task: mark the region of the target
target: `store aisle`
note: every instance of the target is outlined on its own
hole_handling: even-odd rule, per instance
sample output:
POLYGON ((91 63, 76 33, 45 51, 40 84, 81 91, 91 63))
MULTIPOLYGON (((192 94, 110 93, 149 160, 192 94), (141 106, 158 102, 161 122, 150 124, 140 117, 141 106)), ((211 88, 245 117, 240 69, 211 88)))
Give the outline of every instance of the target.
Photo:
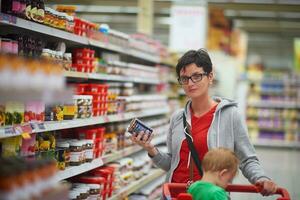
MULTIPOLYGON (((256 148, 257 153, 260 160, 267 174, 271 176, 275 181, 278 185, 288 189, 292 200, 300 200, 300 172, 299 168, 300 162, 300 150, 276 149, 256 148)), ((253 194, 243 194, 231 193, 232 200, 274 200, 279 196, 267 197, 262 197, 261 195, 253 194)), ((240 173, 234 182, 237 183, 242 183, 247 184, 248 182, 241 173, 240 173)))

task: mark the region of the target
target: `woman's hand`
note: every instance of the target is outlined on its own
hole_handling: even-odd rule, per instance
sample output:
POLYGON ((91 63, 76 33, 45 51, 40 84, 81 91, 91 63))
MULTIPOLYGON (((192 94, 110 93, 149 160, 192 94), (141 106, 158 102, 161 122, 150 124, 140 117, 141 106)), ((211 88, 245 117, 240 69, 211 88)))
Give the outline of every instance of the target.
POLYGON ((132 142, 137 144, 144 148, 148 152, 151 157, 154 157, 158 152, 156 148, 151 143, 152 138, 153 140, 153 132, 152 134, 141 132, 139 133, 135 133, 129 138, 133 141, 132 142))
POLYGON ((260 180, 256 182, 256 185, 262 188, 261 192, 260 193, 264 196, 268 196, 276 193, 277 187, 277 186, 273 181, 269 180, 260 180))

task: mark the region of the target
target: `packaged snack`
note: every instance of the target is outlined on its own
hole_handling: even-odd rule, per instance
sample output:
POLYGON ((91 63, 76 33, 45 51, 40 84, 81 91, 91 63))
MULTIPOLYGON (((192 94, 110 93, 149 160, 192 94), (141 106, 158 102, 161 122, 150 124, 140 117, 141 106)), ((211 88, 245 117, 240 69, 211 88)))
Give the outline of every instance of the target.
POLYGON ((1 152, 1 157, 7 157, 18 156, 20 152, 21 144, 22 137, 20 136, 15 136, 17 137, 13 137, 5 138, 0 140, 1 152))
POLYGON ((24 119, 24 113, 25 107, 24 109, 24 104, 19 102, 7 102, 5 106, 5 113, 6 111, 5 118, 5 125, 8 125, 19 124, 23 123, 24 119))
POLYGON ((31 135, 30 133, 30 138, 25 138, 27 139, 22 138, 21 147, 20 155, 23 156, 34 156, 35 154, 35 147, 36 139, 36 135, 37 134, 33 133, 31 135))

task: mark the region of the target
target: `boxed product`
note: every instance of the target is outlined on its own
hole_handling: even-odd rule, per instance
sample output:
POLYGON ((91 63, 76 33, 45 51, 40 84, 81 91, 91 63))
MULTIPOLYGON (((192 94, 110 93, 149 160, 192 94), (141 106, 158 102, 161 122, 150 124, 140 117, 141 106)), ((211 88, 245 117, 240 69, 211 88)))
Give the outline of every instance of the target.
POLYGON ((27 102, 25 105, 25 109, 24 120, 25 122, 38 121, 44 121, 45 119, 45 104, 43 102, 37 101, 30 101, 32 102, 27 102))
POLYGON ((93 96, 89 95, 76 95, 72 98, 75 100, 75 105, 76 105, 78 110, 77 117, 80 118, 88 118, 92 116, 92 104, 93 96))
POLYGON ((1 157, 7 157, 18 156, 20 152, 21 144, 22 137, 20 136, 15 136, 17 137, 12 137, 1 139, 0 142, 1 157))
POLYGON ((50 158, 55 159, 55 158, 56 138, 53 132, 44 132, 39 134, 38 133, 36 145, 36 149, 38 157, 46 158, 50 158))
POLYGON ((5 106, 5 125, 8 125, 19 124, 23 123, 24 119, 24 104, 19 102, 7 102, 5 106))
POLYGON ((77 105, 75 104, 75 100, 71 100, 71 101, 65 103, 63 109, 63 119, 66 120, 71 120, 77 118, 77 114, 78 110, 77 109, 77 105))
POLYGON ((36 135, 37 134, 33 133, 31 135, 30 133, 30 138, 22 138, 20 154, 22 156, 34 156, 35 154, 36 137, 36 135))
POLYGON ((45 109, 45 121, 62 121, 64 118, 64 114, 63 109, 64 109, 62 104, 57 104, 59 105, 47 105, 45 109))

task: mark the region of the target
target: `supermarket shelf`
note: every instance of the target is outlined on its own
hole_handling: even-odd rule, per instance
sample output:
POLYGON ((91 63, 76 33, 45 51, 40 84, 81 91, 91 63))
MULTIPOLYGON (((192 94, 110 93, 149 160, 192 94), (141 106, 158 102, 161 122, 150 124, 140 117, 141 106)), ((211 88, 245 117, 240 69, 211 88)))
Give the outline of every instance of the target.
POLYGON ((93 73, 74 72, 72 71, 64 71, 64 76, 68 78, 74 78, 89 79, 98 80, 109 81, 128 82, 140 83, 151 84, 158 84, 161 82, 157 79, 158 80, 152 79, 148 79, 135 77, 131 77, 116 75, 101 74, 93 73))
POLYGON ((64 31, 54 28, 44 25, 33 22, 5 14, 1 13, 0 14, 1 17, 0 24, 8 25, 28 30, 59 38, 70 41, 75 42, 79 44, 86 45, 88 45, 88 39, 85 37, 80 36, 64 31))
POLYGON ((90 163, 85 163, 79 166, 75 166, 69 167, 62 171, 59 171, 57 174, 57 179, 60 181, 80 174, 86 172, 104 165, 110 162, 117 160, 121 158, 129 155, 142 150, 142 148, 138 146, 131 146, 133 147, 128 147, 124 149, 117 152, 106 155, 101 158, 98 158, 94 160, 90 163))
POLYGON ((148 175, 145 176, 139 180, 132 183, 126 187, 121 190, 118 194, 112 196, 109 200, 116 200, 123 199, 129 195, 130 194, 145 186, 146 185, 164 174, 166 172, 160 169, 154 169, 150 171, 148 175))
POLYGON ((291 85, 296 85, 300 84, 300 81, 299 80, 281 79, 276 79, 265 78, 261 79, 248 79, 248 81, 255 83, 261 84, 280 85, 290 84, 291 85))
POLYGON ((34 133, 66 129, 79 127, 100 124, 129 120, 135 117, 144 117, 158 115, 165 114, 169 112, 169 108, 146 109, 142 111, 136 112, 132 112, 121 114, 103 116, 95 117, 84 119, 66 120, 62 121, 44 122, 44 123, 29 124, 13 126, 8 126, 0 128, 0 138, 10 137, 24 134, 25 133, 34 133))
POLYGON ((260 127, 248 126, 249 129, 253 129, 262 130, 273 132, 282 132, 289 131, 296 132, 299 130, 297 129, 287 128, 283 127, 279 128, 265 127, 260 127))
POLYGON ((80 174, 91 170, 101 166, 104 164, 101 158, 99 158, 94 160, 90 163, 85 163, 78 166, 73 166, 69 167, 62 171, 59 171, 56 176, 56 180, 60 181, 66 179, 80 174))
POLYGON ((120 97, 126 100, 126 102, 144 101, 148 101, 163 100, 167 100, 167 96, 165 95, 153 95, 149 94, 151 95, 140 95, 126 96, 122 96, 120 97))
MULTIPOLYGON (((94 160, 90 163, 85 163, 79 166, 75 166, 69 167, 62 171, 59 171, 56 176, 56 179, 59 181, 72 177, 91 170, 113 161, 117 160, 130 155, 139 151, 143 150, 142 147, 135 145, 136 146, 131 146, 119 151, 111 153, 107 155, 104 155, 102 158, 98 158, 94 160)), ((160 144, 165 141, 165 138, 162 132, 159 137, 154 138, 152 142, 155 146, 156 145, 160 144)))
POLYGON ((270 147, 275 148, 285 148, 296 149, 300 149, 300 141, 298 142, 289 142, 285 141, 265 140, 260 139, 262 140, 253 141, 252 144, 256 147, 265 147, 272 148, 270 147))
POLYGON ((150 62, 158 63, 160 62, 160 58, 158 56, 150 55, 146 53, 132 49, 128 49, 130 50, 127 52, 125 52, 129 55, 139 58, 143 58, 145 60, 152 61, 150 62))
POLYGON ((119 46, 107 43, 105 43, 77 35, 61 30, 44 25, 40 24, 13 16, 2 13, 0 13, 0 24, 8 25, 35 32, 58 38, 65 40, 74 42, 78 44, 87 45, 120 53, 128 55, 156 63, 160 63, 160 58, 159 56, 151 55, 148 54, 143 52, 128 48, 129 49, 125 48, 119 46))
POLYGON ((248 103, 248 106, 252 107, 265 108, 275 108, 292 109, 300 109, 300 105, 295 103, 279 103, 269 102, 265 101, 267 102, 260 101, 262 102, 248 103))

